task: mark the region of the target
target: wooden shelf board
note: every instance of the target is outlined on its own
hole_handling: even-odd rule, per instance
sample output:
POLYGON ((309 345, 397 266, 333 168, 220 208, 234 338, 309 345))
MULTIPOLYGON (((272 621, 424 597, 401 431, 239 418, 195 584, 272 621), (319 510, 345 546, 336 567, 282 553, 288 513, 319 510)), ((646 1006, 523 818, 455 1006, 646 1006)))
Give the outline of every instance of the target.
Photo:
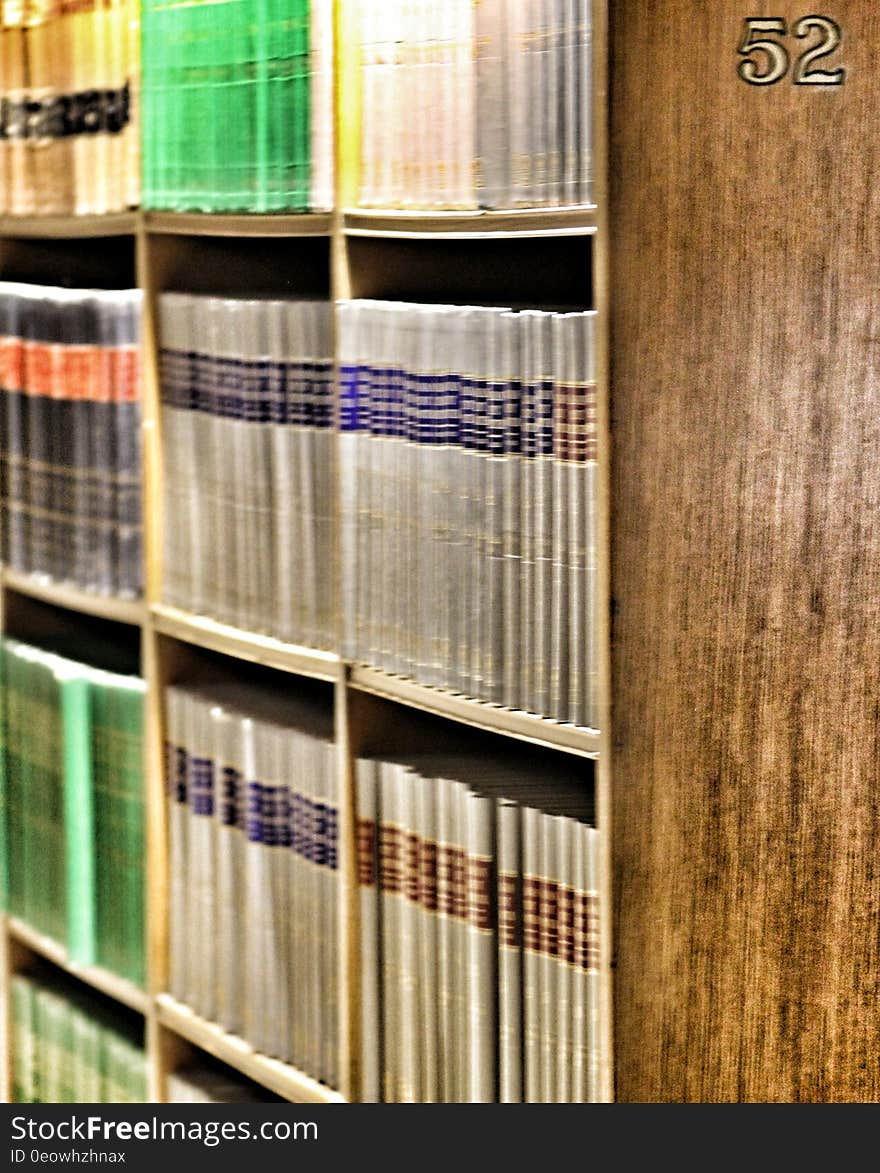
POLYGON ((597 218, 595 206, 556 209, 517 209, 506 211, 429 211, 346 209, 343 218, 344 232, 348 235, 416 239, 445 238, 503 238, 578 235, 590 234, 596 231, 597 218))
POLYGON ((147 233, 204 236, 245 237, 283 237, 328 236, 332 234, 333 216, 328 213, 253 215, 243 214, 177 213, 152 211, 145 211, 142 216, 147 233))
POLYGON ((111 998, 144 1016, 148 1014, 150 1006, 150 998, 145 992, 131 982, 97 966, 83 966, 69 960, 66 948, 50 938, 34 930, 18 918, 10 917, 7 921, 7 929, 9 936, 32 952, 45 959, 111 998))
POLYGON ((146 609, 143 603, 137 600, 126 600, 82 591, 74 587, 43 580, 38 577, 4 568, 2 572, 2 583, 6 588, 35 599, 95 617, 136 626, 142 626, 146 616, 146 609))
POLYGON ((157 996, 158 1020, 163 1026, 227 1064, 271 1091, 293 1102, 320 1104, 345 1102, 341 1094, 329 1088, 287 1064, 256 1052, 249 1044, 237 1036, 229 1034, 217 1025, 202 1018, 167 994, 157 996))
POLYGON ((535 715, 509 709, 479 701, 363 665, 355 665, 351 671, 350 683, 353 688, 408 705, 429 713, 461 722, 487 731, 499 733, 545 747, 562 750, 591 758, 598 758, 601 734, 597 731, 560 723, 535 715))
POLYGON ((338 679, 341 669, 340 660, 336 654, 285 643, 270 637, 242 631, 234 627, 163 604, 154 604, 151 609, 155 629, 167 636, 239 659, 243 659, 282 671, 333 682, 338 679))
POLYGON ((0 237, 23 237, 47 239, 67 239, 135 235, 139 217, 134 211, 101 215, 66 216, 44 216, 26 217, 6 216, 0 217, 0 237))

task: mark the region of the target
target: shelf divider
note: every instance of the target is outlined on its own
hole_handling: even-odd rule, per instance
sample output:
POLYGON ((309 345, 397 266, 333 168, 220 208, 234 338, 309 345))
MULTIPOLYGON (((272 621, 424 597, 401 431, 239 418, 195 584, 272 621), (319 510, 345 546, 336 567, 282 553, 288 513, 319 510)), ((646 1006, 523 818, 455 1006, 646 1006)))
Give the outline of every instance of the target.
POLYGON ((167 994, 160 994, 157 999, 159 1023, 167 1029, 184 1038, 268 1089, 294 1102, 320 1104, 346 1102, 341 1094, 288 1065, 257 1052, 241 1038, 227 1033, 221 1027, 202 1018, 167 994))

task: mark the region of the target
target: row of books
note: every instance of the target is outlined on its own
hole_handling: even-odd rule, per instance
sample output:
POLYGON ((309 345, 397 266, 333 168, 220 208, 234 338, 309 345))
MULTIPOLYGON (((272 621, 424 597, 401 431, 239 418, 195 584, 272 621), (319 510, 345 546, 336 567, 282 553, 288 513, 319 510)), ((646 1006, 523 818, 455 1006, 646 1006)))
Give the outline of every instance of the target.
POLYGON ((160 297, 162 428, 164 451, 165 546, 162 596, 173 605, 290 642, 328 649, 335 644, 333 525, 335 482, 331 309, 328 301, 247 300, 169 293, 160 297))
POLYGON ((330 209, 334 204, 333 0, 294 0, 284 5, 265 4, 262 0, 209 0, 196 4, 169 4, 162 0, 143 0, 142 39, 144 150, 143 201, 146 207, 180 211, 265 213, 330 209))
MULTIPOLYGON (((139 204, 138 111, 143 67, 143 204, 150 208, 181 211, 266 213, 331 209, 334 203, 334 21, 332 0, 300 0, 277 10, 257 0, 223 0, 177 5, 158 0, 77 1, 42 4, 6 4, 0 12, 0 215, 83 214, 121 210, 139 204)), ((521 4, 496 0, 451 0, 441 5, 414 4, 406 0, 359 0, 342 22, 342 59, 354 63, 345 84, 345 121, 360 127, 350 166, 359 172, 358 199, 361 206, 428 208, 513 208, 586 204, 592 202, 591 103, 592 61, 590 0, 521 4)))
POLYGON ((352 119, 361 113, 359 199, 362 206, 428 208, 506 208, 588 204, 592 201, 591 0, 560 0, 524 3, 513 0, 447 0, 442 4, 414 4, 406 0, 360 0, 360 27, 347 35, 358 36, 359 91, 350 101, 352 119))
POLYGON ((107 672, 5 637, 0 643, 0 671, 4 744, 2 780, 2 878, 6 909, 65 946, 73 963, 101 966, 143 986, 145 978, 143 726, 144 684, 139 678, 107 672))
POLYGON ((0 215, 97 214, 123 210, 139 203, 139 130, 137 121, 139 49, 139 0, 51 0, 39 3, 5 3, 0 10, 0 215))
POLYGON ((340 944, 337 769, 330 707, 307 699, 259 691, 236 682, 195 688, 175 686, 166 691, 168 751, 170 916, 171 995, 268 1055, 286 1061, 331 1086, 338 1086, 340 944))
POLYGON ((596 587, 596 465, 595 312, 561 313, 350 300, 339 305, 342 613, 345 657, 483 700, 586 727, 597 725, 597 647, 592 620, 596 587))
POLYGON ((571 780, 499 760, 450 755, 413 757, 405 761, 361 759, 357 766, 357 831, 361 924, 361 1001, 363 1008, 363 1094, 367 1102, 590 1102, 598 1097, 602 1010, 598 977, 597 831, 588 824, 593 815, 592 792, 571 780))
POLYGON ((4 561, 12 568, 89 591, 132 598, 142 591, 142 514, 140 366, 139 354, 141 291, 76 290, 5 282, 0 283, 0 504, 4 561))
POLYGON ((147 1073, 142 1026, 136 1029, 126 1015, 106 1003, 76 990, 71 982, 15 974, 11 980, 11 1020, 13 1067, 13 1101, 17 1103, 147 1103, 147 1073))

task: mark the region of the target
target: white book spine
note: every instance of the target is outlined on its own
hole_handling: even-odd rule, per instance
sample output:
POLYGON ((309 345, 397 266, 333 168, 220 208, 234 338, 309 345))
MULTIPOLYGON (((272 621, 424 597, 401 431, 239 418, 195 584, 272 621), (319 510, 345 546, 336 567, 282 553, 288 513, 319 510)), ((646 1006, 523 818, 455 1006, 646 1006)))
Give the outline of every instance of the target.
POLYGON ((555 820, 551 815, 542 814, 540 820, 543 849, 541 892, 539 903, 540 933, 541 1003, 540 1007, 541 1053, 541 1102, 554 1103, 557 1099, 556 1091, 559 997, 557 986, 557 942, 559 870, 555 820))
POLYGON ((401 831, 402 889, 400 907, 400 1101, 407 1103, 421 1102, 420 1057, 421 1031, 418 991, 420 937, 419 878, 420 829, 417 825, 419 811, 415 791, 420 780, 414 772, 400 766, 397 773, 398 807, 401 831))
POLYGON ((558 817, 553 820, 556 840, 558 885, 557 900, 556 1015, 556 1065, 555 1102, 572 1103, 572 1074, 574 1062, 574 1053, 572 1033, 573 893, 574 884, 572 852, 573 831, 577 825, 570 818, 558 817))
POLYGON ((572 866, 573 888, 572 933, 572 988, 571 992, 572 1054, 571 1095, 574 1103, 588 1103, 588 1051, 590 1030, 589 1021, 588 977, 584 965, 585 956, 584 915, 586 886, 588 881, 586 856, 588 848, 587 829, 581 823, 575 823, 572 829, 572 866))
POLYGON ((310 0, 310 45, 312 62, 311 93, 312 122, 311 129, 311 153, 312 165, 311 188, 311 210, 316 211, 332 210, 334 203, 334 141, 333 0, 310 0))
POLYGON ((538 1103, 542 1101, 541 1039, 541 967, 540 944, 540 875, 542 866, 543 846, 540 825, 540 813, 527 806, 522 812, 523 862, 523 934, 524 972, 523 983, 524 1026, 524 1098, 526 1103, 538 1103))
POLYGON ((447 1104, 455 1101, 452 993, 454 912, 452 852, 453 834, 453 796, 451 788, 443 779, 438 779, 434 782, 438 831, 437 872, 438 920, 437 947, 438 1026, 438 1049, 440 1101, 447 1104))
POLYGON ((245 880, 244 886, 245 926, 243 945, 244 961, 244 1003, 242 1015, 243 1036, 251 1042, 258 1031, 261 1006, 263 965, 261 923, 264 894, 262 879, 262 800, 256 742, 255 721, 249 717, 243 717, 241 723, 243 776, 245 791, 246 813, 245 880))
POLYGON ((167 796, 169 811, 169 986, 171 994, 180 1001, 185 1001, 187 992, 185 967, 186 949, 186 887, 188 880, 187 749, 184 718, 186 701, 179 689, 167 688, 165 696, 167 796))
POLYGON ((382 938, 383 1046, 384 1069, 383 1076, 383 1102, 398 1102, 400 1087, 400 914, 402 876, 401 859, 401 836, 396 768, 393 764, 383 763, 381 767, 380 805, 382 812, 382 822, 380 830, 380 851, 382 886, 382 938))
POLYGON ((493 798, 470 791, 466 796, 467 958, 468 1078, 468 1100, 473 1103, 493 1103, 497 1097, 497 1039, 498 1025, 496 1011, 497 964, 498 939, 495 929, 493 890, 493 868, 495 857, 495 806, 493 798))
POLYGON ((536 348, 535 358, 538 370, 537 420, 538 452, 536 459, 535 534, 535 590, 533 691, 531 701, 532 712, 548 716, 550 684, 550 642, 552 583, 553 460, 551 443, 554 393, 553 379, 551 325, 552 314, 536 313, 532 319, 536 348))
POLYGON ((440 1076, 438 1054, 438 923, 436 783, 432 778, 414 778, 420 835, 419 860, 419 890, 420 924, 417 990, 419 998, 418 1017, 421 1058, 421 1101, 428 1103, 438 1103, 440 1095, 440 1076))
POLYGON ((600 833, 596 828, 585 828, 585 854, 587 867, 585 880, 587 920, 586 929, 587 1015, 588 1024, 587 1077, 587 1092, 590 1102, 598 1102, 601 1096, 602 1053, 601 1048, 604 1035, 602 1019, 602 984, 600 966, 600 930, 599 879, 600 833))
POLYGON ((593 200, 592 134, 592 80, 593 72, 592 57, 593 49, 592 26, 592 0, 578 0, 579 62, 579 73, 581 81, 579 88, 579 130, 580 134, 579 199, 581 203, 588 204, 593 200))
POLYGON ((361 1099, 367 1103, 381 1102, 380 1031, 381 1000, 380 995, 380 898, 379 887, 378 832, 380 816, 378 788, 378 763, 368 759, 358 759, 356 765, 358 870, 360 919, 360 989, 362 1022, 361 1099))
POLYGON ((522 899, 521 814, 519 806, 515 802, 500 801, 497 806, 498 881, 499 989, 499 1098, 501 1103, 521 1103, 523 1099, 522 974, 523 959, 522 946, 522 899))

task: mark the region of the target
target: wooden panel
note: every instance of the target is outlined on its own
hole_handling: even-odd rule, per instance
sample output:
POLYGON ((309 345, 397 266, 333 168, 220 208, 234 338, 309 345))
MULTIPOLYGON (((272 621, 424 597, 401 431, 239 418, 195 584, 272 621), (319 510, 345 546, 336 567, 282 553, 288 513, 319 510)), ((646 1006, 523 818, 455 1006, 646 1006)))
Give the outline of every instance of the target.
POLYGON ((0 237, 0 278, 7 281, 26 281, 70 287, 129 288, 135 284, 135 255, 133 234, 109 236, 98 241, 87 237, 75 238, 0 237))
MULTIPOLYGON (((844 29, 843 49, 815 66, 846 65, 844 86, 746 85, 736 74, 744 18, 767 14, 749 0, 668 0, 660 20, 635 0, 612 5, 612 339, 614 681, 618 1096, 645 1100, 876 1100, 880 1095, 878 909, 880 810, 876 795, 880 732, 880 423, 877 348, 880 193, 874 137, 880 9, 868 0, 837 0, 831 13, 844 29)), ((777 0, 768 13, 791 23, 812 9, 799 0, 777 0)), ((814 37, 786 40, 794 58, 814 37)))
POLYGON ((346 239, 352 296, 422 301, 429 303, 512 305, 591 308, 592 298, 590 271, 591 234, 570 236, 486 238, 480 236, 407 238, 349 235, 346 239))

